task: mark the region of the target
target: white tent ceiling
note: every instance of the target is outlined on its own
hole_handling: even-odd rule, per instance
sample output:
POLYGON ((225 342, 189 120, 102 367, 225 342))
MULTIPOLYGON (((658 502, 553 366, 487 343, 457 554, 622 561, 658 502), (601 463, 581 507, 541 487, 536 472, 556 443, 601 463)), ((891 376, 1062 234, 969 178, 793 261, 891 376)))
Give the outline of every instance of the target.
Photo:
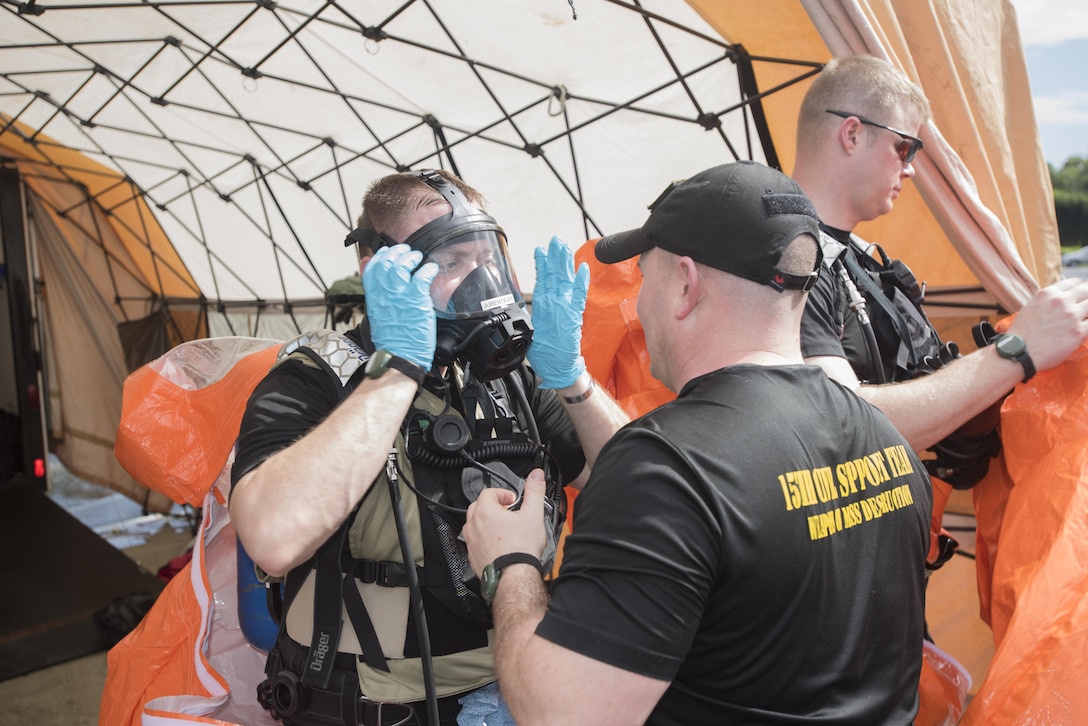
MULTIPOLYGON (((369 0, 261 2, 210 1, 4 4, 0 13, 0 112, 35 131, 41 153, 50 154, 44 135, 122 173, 133 185, 116 203, 144 194, 197 286, 191 293, 216 301, 313 299, 354 269, 354 257, 340 245, 358 213, 358 201, 368 182, 395 169, 440 166, 455 170, 486 195, 491 212, 509 232, 523 288, 532 290, 532 250, 556 233, 575 245, 608 231, 641 224, 645 207, 668 181, 735 158, 765 159, 740 87, 732 49, 681 0, 655 0, 638 4, 558 0, 369 0)), ((802 78, 818 64, 803 61, 795 74, 802 78)))

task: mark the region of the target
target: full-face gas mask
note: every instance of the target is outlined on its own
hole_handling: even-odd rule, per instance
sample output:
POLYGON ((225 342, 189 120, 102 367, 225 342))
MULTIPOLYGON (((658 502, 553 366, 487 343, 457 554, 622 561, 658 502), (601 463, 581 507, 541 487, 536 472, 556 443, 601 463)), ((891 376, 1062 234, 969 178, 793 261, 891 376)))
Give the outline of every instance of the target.
POLYGON ((510 264, 504 231, 493 218, 470 205, 459 188, 443 176, 433 171, 421 171, 419 179, 441 194, 452 207, 452 214, 431 221, 404 241, 424 255, 422 263, 435 262, 439 271, 430 289, 437 317, 437 344, 435 359, 436 365, 451 365, 455 360, 469 364, 478 379, 489 380, 503 376, 516 368, 523 360, 532 338, 532 327, 516 277, 510 264))

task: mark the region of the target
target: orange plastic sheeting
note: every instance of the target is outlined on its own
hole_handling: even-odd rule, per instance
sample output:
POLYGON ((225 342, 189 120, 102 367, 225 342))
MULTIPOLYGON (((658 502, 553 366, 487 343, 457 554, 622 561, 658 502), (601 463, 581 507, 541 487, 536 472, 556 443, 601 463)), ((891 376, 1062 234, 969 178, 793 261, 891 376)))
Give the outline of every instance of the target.
POLYGON ((129 375, 124 384, 121 420, 114 449, 118 461, 140 483, 177 501, 199 507, 223 468, 236 438, 246 401, 253 389, 274 361, 281 341, 251 338, 217 338, 193 341, 180 345, 129 375))
MULTIPOLYGON (((994 561, 997 556, 1001 534, 1001 525, 1013 482, 1010 478, 1005 463, 1005 456, 1003 451, 991 463, 986 477, 971 490, 976 519, 976 572, 977 588, 980 606, 980 618, 993 629, 992 604, 994 561)), ((1004 634, 995 630, 995 643, 1004 634)))
POLYGON ((593 250, 597 238, 582 244, 575 256, 576 266, 584 262, 590 266, 590 288, 583 320, 582 351, 588 370, 599 383, 611 393, 630 416, 637 417, 674 398, 674 394, 649 373, 649 359, 643 330, 635 309, 642 277, 635 258, 618 264, 606 265, 596 260, 593 250))
POLYGON ((201 609, 190 584, 191 562, 172 579, 160 595, 155 605, 136 628, 108 653, 108 676, 100 707, 100 724, 140 724, 142 707, 147 700, 184 693, 210 698, 213 694, 203 684, 193 668, 193 658, 199 651, 201 609))
POLYGON ((240 337, 225 337, 186 342, 129 375, 125 382, 121 424, 114 449, 123 465, 140 482, 175 499, 201 507, 204 515, 190 564, 172 578, 140 625, 110 651, 108 673, 100 710, 100 723, 108 726, 194 723, 255 725, 274 722, 256 701, 256 685, 262 680, 265 654, 246 641, 238 617, 236 539, 226 506, 233 447, 247 398, 275 360, 282 341, 240 337))
POLYGON ((914 726, 953 726, 959 722, 959 718, 963 714, 966 697, 971 685, 970 674, 955 659, 930 642, 923 640, 923 655, 922 668, 919 686, 919 711, 914 721, 914 726))
POLYGON ((1066 363, 1018 386, 1003 406, 1001 420, 1005 467, 974 491, 981 553, 985 544, 986 559, 978 560, 980 597, 994 632, 996 650, 987 675, 964 716, 963 724, 1046 724, 1056 726, 1088 723, 1088 690, 1084 685, 1088 661, 1088 444, 1088 346, 1083 346, 1066 363))
POLYGON ((276 723, 256 701, 256 685, 264 679, 265 653, 248 643, 241 629, 238 618, 236 540, 223 499, 229 484, 229 464, 224 470, 204 502, 204 516, 190 563, 174 576, 140 624, 108 653, 108 673, 100 708, 99 723, 105 726, 152 726, 183 723, 218 724, 222 726, 272 726, 276 723))

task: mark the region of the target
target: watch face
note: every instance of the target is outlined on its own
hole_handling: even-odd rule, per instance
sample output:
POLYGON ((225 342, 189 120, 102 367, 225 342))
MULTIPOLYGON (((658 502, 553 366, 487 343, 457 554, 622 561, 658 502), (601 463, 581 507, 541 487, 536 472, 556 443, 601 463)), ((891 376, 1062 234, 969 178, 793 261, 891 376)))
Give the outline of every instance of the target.
POLYGON ((485 566, 481 575, 481 594, 484 600, 490 605, 497 591, 500 572, 495 569, 493 563, 490 563, 485 566))
POLYGON ((389 361, 391 360, 392 356, 386 349, 379 349, 367 360, 365 368, 365 373, 367 377, 374 378, 380 377, 387 369, 389 361))
POLYGON ((1006 334, 1002 336, 994 343, 1000 355, 1007 358, 1013 358, 1023 353, 1026 347, 1023 339, 1018 336, 1006 334))

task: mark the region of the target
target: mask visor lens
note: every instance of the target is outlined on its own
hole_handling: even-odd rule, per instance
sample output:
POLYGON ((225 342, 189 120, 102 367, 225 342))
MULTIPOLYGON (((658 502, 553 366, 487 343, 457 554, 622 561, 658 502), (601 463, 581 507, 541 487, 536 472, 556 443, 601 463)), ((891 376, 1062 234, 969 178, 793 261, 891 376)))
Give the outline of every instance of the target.
POLYGON ((523 300, 521 292, 509 261, 505 240, 501 234, 489 230, 471 231, 452 239, 431 252, 423 262, 436 262, 439 272, 431 286, 431 296, 436 312, 440 318, 457 319, 485 317, 503 308, 522 304, 523 300))

